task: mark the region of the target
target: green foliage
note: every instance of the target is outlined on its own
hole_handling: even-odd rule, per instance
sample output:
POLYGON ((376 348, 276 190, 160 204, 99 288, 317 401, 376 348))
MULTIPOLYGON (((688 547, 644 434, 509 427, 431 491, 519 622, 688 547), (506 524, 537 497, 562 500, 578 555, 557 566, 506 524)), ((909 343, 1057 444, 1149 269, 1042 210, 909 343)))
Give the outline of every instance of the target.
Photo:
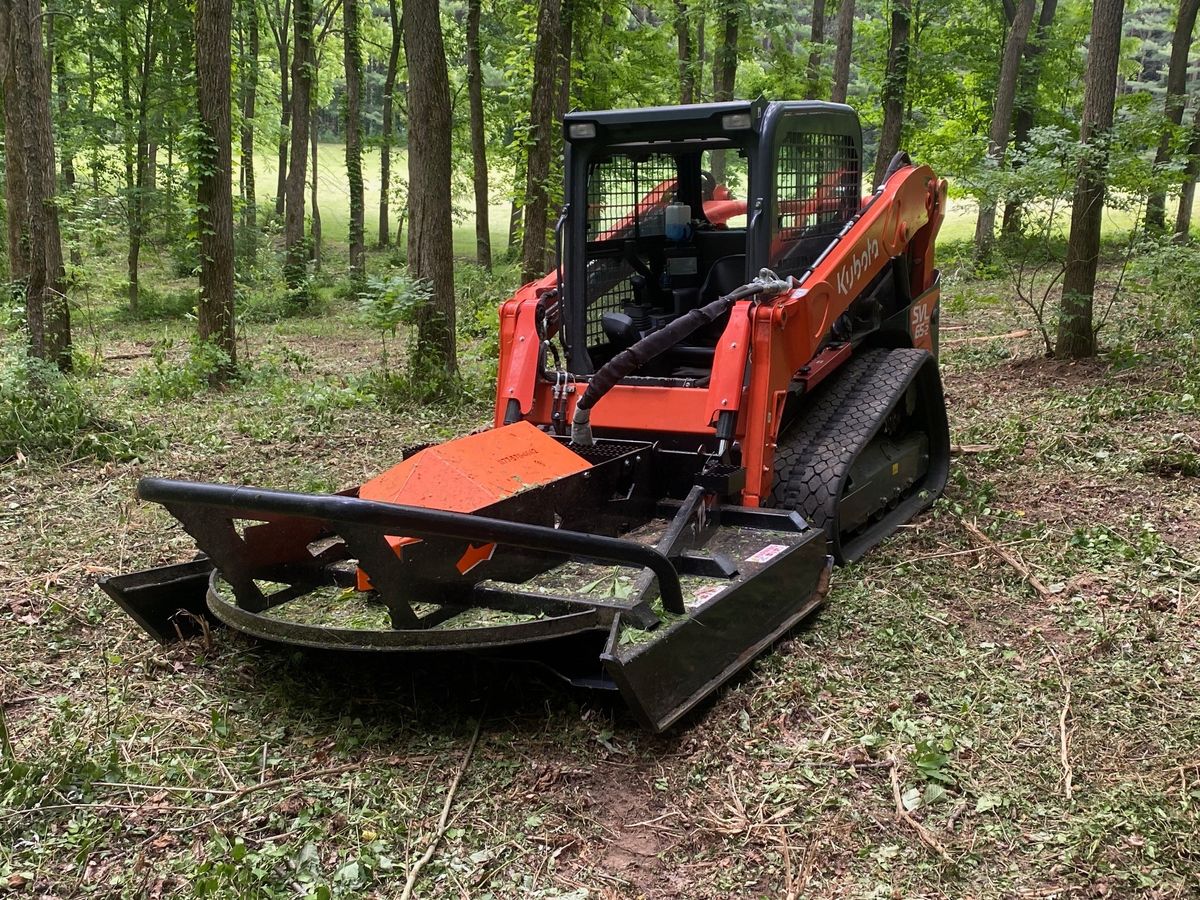
POLYGON ((393 271, 383 276, 370 276, 358 300, 360 319, 380 336, 382 365, 386 371, 388 364, 387 342, 389 338, 394 340, 401 326, 412 326, 416 324, 419 311, 432 300, 432 285, 426 280, 413 278, 405 271, 393 271))
POLYGON ((188 399, 208 388, 214 376, 229 364, 229 357, 222 349, 211 343, 195 340, 188 342, 186 355, 182 361, 175 359, 172 353, 177 344, 172 338, 165 338, 154 345, 151 351, 151 364, 141 369, 133 379, 133 389, 143 396, 161 402, 188 399))
POLYGON ((124 460, 136 458, 140 451, 157 443, 157 439, 149 432, 103 418, 84 392, 78 379, 64 374, 47 362, 27 356, 23 348, 8 344, 0 349, 0 461, 39 455, 61 455, 71 459, 89 457, 105 460, 124 460))

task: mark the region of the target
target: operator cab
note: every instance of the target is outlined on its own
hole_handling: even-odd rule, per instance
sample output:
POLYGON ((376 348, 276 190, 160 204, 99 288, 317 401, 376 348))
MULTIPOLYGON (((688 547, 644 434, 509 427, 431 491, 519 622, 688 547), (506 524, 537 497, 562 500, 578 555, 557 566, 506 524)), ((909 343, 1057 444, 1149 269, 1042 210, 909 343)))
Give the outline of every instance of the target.
MULTIPOLYGON (((862 197, 861 131, 856 114, 848 106, 819 102, 769 102, 762 100, 568 114, 564 121, 567 181, 562 256, 564 335, 570 372, 587 375, 640 338, 749 281, 764 265, 782 276, 801 276, 859 209, 862 197)), ((638 372, 638 377, 668 384, 704 384, 711 370, 716 343, 726 323, 720 320, 638 372)))

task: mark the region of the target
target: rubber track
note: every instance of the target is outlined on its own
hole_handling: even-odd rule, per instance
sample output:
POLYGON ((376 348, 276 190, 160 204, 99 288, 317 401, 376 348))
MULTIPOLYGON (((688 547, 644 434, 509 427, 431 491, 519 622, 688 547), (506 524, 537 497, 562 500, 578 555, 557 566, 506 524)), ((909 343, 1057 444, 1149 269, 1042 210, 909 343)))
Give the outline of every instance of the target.
POLYGON ((819 390, 800 422, 795 423, 778 444, 775 457, 775 474, 771 506, 798 511, 811 525, 826 529, 839 562, 842 558, 839 536, 831 533, 836 523, 837 506, 849 469, 857 455, 872 438, 891 409, 902 398, 914 376, 930 355, 922 349, 875 349, 854 357, 819 390))

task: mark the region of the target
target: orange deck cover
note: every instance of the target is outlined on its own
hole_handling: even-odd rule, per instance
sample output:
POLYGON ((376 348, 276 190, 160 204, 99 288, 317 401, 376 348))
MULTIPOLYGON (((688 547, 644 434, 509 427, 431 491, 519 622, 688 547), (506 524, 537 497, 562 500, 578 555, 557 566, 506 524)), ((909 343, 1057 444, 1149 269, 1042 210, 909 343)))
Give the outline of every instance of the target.
MULTIPOLYGON (((590 463, 527 421, 509 425, 455 439, 423 450, 362 485, 358 493, 362 499, 457 512, 474 512, 513 495, 589 468, 590 463)), ((388 543, 399 553, 403 545, 417 539, 388 536, 388 543)))

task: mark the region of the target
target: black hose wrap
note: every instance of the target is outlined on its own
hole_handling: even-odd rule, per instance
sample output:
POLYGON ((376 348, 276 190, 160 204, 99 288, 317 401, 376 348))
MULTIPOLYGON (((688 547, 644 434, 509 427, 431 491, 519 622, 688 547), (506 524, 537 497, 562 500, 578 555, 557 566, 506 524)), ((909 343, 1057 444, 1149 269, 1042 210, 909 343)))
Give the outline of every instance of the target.
POLYGON ((719 319, 739 300, 754 295, 773 296, 789 289, 793 283, 791 279, 781 279, 768 269, 762 269, 756 279, 704 306, 690 311, 641 339, 606 363, 593 375, 586 389, 576 405, 572 423, 571 442, 579 445, 590 446, 594 441, 590 425, 590 409, 620 381, 703 327, 719 319))

